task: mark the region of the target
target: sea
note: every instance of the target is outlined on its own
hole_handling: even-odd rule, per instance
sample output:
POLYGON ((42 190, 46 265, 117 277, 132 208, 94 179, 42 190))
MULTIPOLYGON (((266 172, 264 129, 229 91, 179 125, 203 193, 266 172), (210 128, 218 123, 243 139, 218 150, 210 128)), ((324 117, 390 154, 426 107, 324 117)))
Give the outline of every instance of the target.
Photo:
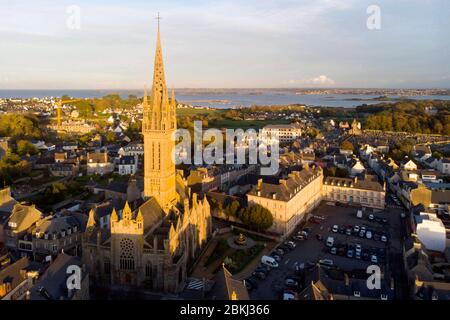
MULTIPOLYGON (((346 107, 350 108, 365 104, 369 105, 383 102, 380 100, 373 100, 381 95, 353 94, 304 94, 291 90, 251 90, 251 91, 239 89, 233 90, 223 90, 207 89, 203 90, 181 89, 176 89, 175 94, 178 102, 195 106, 199 106, 217 108, 223 108, 246 107, 254 105, 277 105, 300 104, 311 106, 338 107, 346 107)), ((142 96, 142 92, 137 90, 0 90, 0 98, 32 98, 59 97, 66 95, 75 98, 100 98, 109 94, 118 94, 125 99, 129 95, 142 96)), ((450 95, 439 95, 403 96, 389 95, 389 102, 395 101, 395 99, 404 98, 422 100, 450 100, 450 95)))

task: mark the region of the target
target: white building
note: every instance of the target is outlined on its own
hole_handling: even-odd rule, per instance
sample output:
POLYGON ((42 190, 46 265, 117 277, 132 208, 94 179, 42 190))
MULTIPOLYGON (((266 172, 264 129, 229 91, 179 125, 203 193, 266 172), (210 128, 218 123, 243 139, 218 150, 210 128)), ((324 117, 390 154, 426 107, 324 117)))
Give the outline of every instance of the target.
POLYGON ((281 124, 277 125, 269 125, 265 126, 262 130, 262 136, 265 141, 266 139, 266 144, 271 144, 272 141, 278 139, 279 143, 288 143, 293 141, 301 136, 302 132, 301 126, 297 124, 281 124))
POLYGON ((416 233, 419 239, 425 246, 429 250, 433 251, 444 252, 446 247, 446 230, 444 225, 440 219, 434 214, 421 212, 419 217, 416 218, 417 223, 416 228, 416 233))
POLYGON ((133 175, 137 172, 138 166, 138 157, 136 156, 124 156, 119 158, 118 167, 118 173, 121 175, 133 175))

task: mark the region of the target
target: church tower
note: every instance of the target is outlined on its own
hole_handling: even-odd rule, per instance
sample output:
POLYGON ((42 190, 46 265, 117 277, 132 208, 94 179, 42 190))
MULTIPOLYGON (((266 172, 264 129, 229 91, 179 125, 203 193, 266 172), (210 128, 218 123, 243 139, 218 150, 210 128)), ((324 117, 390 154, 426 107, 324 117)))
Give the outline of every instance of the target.
POLYGON ((165 79, 162 51, 160 37, 160 30, 158 21, 157 39, 152 88, 150 95, 150 101, 148 101, 146 88, 144 89, 143 114, 143 121, 142 128, 144 139, 144 195, 146 198, 151 197, 155 197, 162 208, 168 208, 177 198, 175 177, 176 171, 173 156, 175 145, 173 138, 176 128, 176 106, 173 91, 170 104, 165 79))

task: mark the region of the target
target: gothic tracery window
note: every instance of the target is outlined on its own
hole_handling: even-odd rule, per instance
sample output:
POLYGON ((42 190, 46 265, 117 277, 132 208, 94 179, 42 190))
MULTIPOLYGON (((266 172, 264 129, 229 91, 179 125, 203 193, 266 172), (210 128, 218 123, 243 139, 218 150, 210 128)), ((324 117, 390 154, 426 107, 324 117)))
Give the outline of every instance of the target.
POLYGON ((134 270, 135 268, 134 255, 134 244, 132 240, 126 238, 120 240, 120 269, 125 270, 134 270))

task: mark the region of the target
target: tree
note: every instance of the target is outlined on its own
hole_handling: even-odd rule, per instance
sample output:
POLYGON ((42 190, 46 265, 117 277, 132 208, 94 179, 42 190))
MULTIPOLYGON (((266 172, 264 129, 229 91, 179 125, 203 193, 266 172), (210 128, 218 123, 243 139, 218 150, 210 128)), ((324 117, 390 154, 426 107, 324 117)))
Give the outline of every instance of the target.
POLYGON ((28 155, 34 155, 38 153, 39 152, 37 148, 30 142, 26 140, 19 140, 17 143, 17 153, 21 156, 28 155))
POLYGON ((255 229, 259 231, 264 231, 271 227, 273 223, 273 216, 271 212, 266 208, 258 204, 253 204, 246 208, 242 208, 239 212, 239 219, 245 224, 249 227, 255 229))
POLYGON ((343 142, 342 143, 340 147, 341 149, 345 150, 349 150, 353 151, 354 150, 354 146, 353 145, 350 141, 347 140, 343 142))
POLYGON ((438 151, 434 151, 432 154, 433 157, 437 159, 439 159, 443 158, 443 154, 442 153, 438 151))
POLYGON ((109 131, 106 135, 106 141, 109 143, 115 142, 116 138, 116 137, 115 133, 110 131, 110 133, 109 131))
POLYGON ((224 211, 224 212, 229 220, 230 215, 231 216, 237 217, 238 216, 238 212, 240 208, 240 205, 238 201, 234 200, 227 206, 226 207, 224 211))

